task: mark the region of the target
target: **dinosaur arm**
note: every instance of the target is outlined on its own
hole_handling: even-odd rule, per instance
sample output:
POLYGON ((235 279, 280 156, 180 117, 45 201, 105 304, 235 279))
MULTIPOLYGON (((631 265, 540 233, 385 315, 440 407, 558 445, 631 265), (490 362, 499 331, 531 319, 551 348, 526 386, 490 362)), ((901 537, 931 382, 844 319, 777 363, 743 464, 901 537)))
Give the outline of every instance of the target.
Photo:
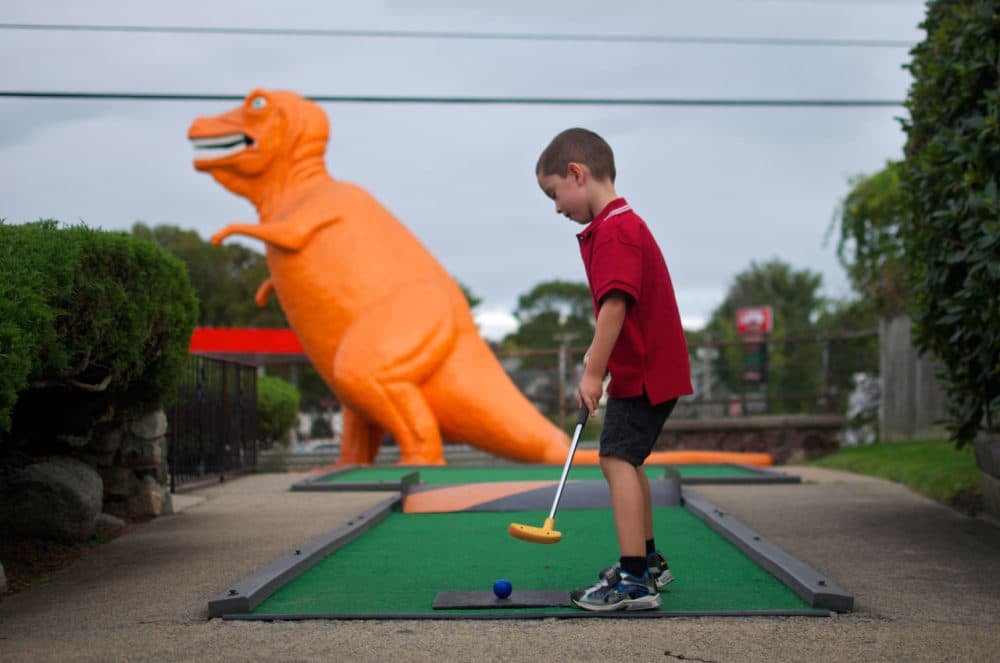
POLYGON ((268 298, 274 289, 273 279, 269 277, 263 281, 256 292, 254 299, 258 307, 262 308, 266 306, 268 298))
POLYGON ((268 244, 287 251, 297 251, 306 245, 313 234, 322 229, 339 221, 341 217, 333 216, 306 220, 290 219, 284 221, 265 224, 231 224, 214 234, 211 239, 212 244, 217 246, 221 244, 224 239, 231 235, 244 235, 264 241, 268 244))

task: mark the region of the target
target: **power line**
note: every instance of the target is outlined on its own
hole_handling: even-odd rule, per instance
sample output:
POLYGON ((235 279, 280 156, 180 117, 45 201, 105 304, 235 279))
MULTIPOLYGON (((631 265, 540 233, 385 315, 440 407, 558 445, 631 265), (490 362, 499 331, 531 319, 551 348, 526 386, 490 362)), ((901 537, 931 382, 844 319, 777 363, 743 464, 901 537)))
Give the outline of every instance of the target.
POLYGON ((363 38, 463 40, 592 42, 617 43, 660 43, 726 45, 893 48, 911 48, 916 42, 906 40, 761 37, 699 36, 641 34, 539 33, 462 31, 371 30, 361 29, 263 28, 241 27, 159 26, 135 25, 0 23, 0 30, 15 30, 82 32, 179 34, 363 38))
MULTIPOLYGON (((811 108, 834 107, 895 107, 903 105, 902 101, 871 99, 785 99, 663 98, 507 97, 485 96, 408 96, 386 95, 302 95, 317 102, 379 104, 470 105, 548 105, 571 106, 669 106, 732 107, 802 107, 811 108)), ((157 101, 242 101, 247 96, 242 94, 159 93, 140 93, 0 90, 0 98, 76 100, 157 101)))

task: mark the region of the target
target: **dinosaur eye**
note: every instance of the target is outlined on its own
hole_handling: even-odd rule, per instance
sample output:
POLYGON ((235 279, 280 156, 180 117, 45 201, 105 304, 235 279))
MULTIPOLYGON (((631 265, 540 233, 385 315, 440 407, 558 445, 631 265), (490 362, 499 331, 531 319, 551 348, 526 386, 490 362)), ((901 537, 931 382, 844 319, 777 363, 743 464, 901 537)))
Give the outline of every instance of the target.
POLYGON ((258 96, 253 98, 250 102, 250 107, 257 110, 264 108, 268 103, 266 98, 262 96, 258 96))

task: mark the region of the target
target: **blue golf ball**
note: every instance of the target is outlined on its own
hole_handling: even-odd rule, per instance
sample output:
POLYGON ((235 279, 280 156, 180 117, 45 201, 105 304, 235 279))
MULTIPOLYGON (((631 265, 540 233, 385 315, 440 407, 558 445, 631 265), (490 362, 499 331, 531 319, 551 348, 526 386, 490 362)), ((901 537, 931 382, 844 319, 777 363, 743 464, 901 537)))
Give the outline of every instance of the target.
POLYGON ((493 593, 499 598, 504 599, 509 597, 512 592, 512 585, 507 579, 497 579, 493 586, 493 593))

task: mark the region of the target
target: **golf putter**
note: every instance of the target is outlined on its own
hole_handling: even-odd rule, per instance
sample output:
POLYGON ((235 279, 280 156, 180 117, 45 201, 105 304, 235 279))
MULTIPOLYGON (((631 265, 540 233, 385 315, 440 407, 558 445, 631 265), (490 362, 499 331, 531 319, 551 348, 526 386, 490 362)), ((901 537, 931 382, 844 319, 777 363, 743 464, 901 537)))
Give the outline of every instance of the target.
POLYGON ((508 532, 511 536, 528 542, 544 544, 551 544, 558 543, 562 537, 562 533, 554 529, 555 523, 555 516, 568 475, 583 428, 587 421, 589 414, 588 407, 584 403, 580 408, 576 426, 551 509, 542 527, 536 527, 523 524, 513 523, 509 525, 508 532))

